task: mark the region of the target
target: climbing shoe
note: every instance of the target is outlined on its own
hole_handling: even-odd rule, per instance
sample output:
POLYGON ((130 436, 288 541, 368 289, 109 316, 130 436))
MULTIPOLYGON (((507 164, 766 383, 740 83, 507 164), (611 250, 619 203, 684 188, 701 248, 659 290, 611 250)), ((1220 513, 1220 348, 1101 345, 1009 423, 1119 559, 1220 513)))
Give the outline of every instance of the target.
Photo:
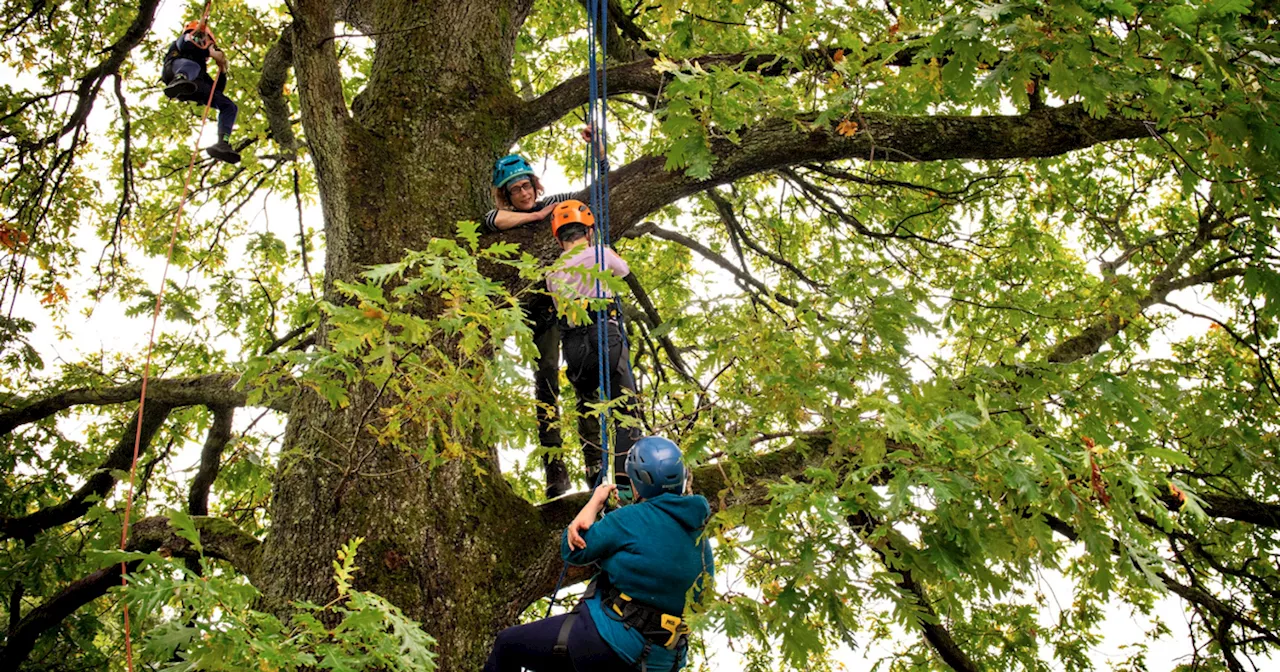
POLYGON ((215 145, 209 147, 205 150, 208 155, 213 158, 231 164, 235 164, 239 163, 241 159, 241 155, 233 149, 226 137, 218 141, 215 145))
POLYGON ((571 487, 569 473, 563 460, 558 458, 548 459, 544 464, 544 470, 546 481, 545 495, 547 499, 554 499, 567 493, 571 487))
POLYGON ((169 98, 177 98, 193 94, 198 90, 196 84, 181 74, 177 74, 171 82, 164 88, 164 95, 169 98))

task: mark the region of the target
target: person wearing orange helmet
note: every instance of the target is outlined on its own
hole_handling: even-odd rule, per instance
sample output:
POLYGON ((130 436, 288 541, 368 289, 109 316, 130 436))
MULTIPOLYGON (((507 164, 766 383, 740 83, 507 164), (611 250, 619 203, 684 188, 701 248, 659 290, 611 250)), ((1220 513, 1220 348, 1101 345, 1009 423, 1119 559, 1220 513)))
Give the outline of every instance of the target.
POLYGON ((229 143, 238 112, 238 106, 224 93, 229 71, 225 54, 217 47, 215 36, 206 21, 196 20, 187 23, 178 39, 170 45, 166 52, 161 78, 166 85, 164 93, 167 98, 204 105, 207 101, 217 112, 218 142, 204 150, 213 158, 232 164, 239 163, 241 156, 229 143), (220 70, 216 82, 208 73, 207 62, 210 57, 214 60, 220 70))
MULTIPOLYGON (((552 213, 552 231, 563 251, 556 269, 547 275, 547 286, 556 303, 567 375, 576 392, 579 414, 579 435, 586 464, 588 485, 594 487, 603 459, 599 421, 588 405, 599 401, 598 389, 604 376, 601 370, 597 326, 584 319, 583 309, 591 299, 613 299, 614 293, 590 275, 595 270, 605 270, 618 279, 630 274, 629 265, 612 248, 599 249, 590 243, 595 220, 590 208, 579 200, 567 200, 557 205, 552 213)), ((619 407, 612 451, 615 457, 613 466, 620 497, 626 502, 629 498, 630 489, 624 466, 627 455, 639 432, 639 427, 624 427, 623 418, 637 418, 635 408, 629 397, 636 389, 616 307, 610 303, 605 326, 607 353, 604 359, 608 372, 608 396, 609 400, 624 399, 619 407)))

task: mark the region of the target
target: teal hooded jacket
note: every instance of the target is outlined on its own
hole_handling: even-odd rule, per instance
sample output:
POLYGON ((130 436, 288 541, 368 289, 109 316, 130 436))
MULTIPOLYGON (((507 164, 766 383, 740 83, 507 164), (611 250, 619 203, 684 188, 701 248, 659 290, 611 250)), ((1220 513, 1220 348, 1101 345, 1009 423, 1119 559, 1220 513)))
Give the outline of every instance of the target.
MULTIPOLYGON (((582 535, 587 547, 576 551, 569 550, 567 530, 562 540, 562 556, 567 563, 580 566, 598 563, 601 572, 612 585, 634 599, 673 615, 683 615, 686 597, 692 587, 695 602, 714 575, 714 565, 709 542, 703 536, 703 529, 711 513, 707 500, 699 495, 665 494, 623 507, 607 514, 582 535)), ((586 605, 601 636, 622 659, 637 665, 646 641, 641 634, 608 616, 597 593, 586 605)), ((684 666, 684 656, 677 662, 676 653, 655 645, 651 649, 645 665, 650 672, 666 672, 684 666)))

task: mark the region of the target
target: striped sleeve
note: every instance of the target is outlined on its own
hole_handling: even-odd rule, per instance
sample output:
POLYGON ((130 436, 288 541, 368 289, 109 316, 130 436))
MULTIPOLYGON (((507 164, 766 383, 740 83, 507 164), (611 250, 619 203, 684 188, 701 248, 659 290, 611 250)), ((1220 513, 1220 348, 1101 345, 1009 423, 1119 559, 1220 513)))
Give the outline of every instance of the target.
POLYGON ((564 202, 573 198, 573 194, 569 193, 562 193, 545 196, 537 201, 535 208, 540 209, 550 205, 564 202))
POLYGON ((494 209, 487 212, 482 221, 482 229, 486 232, 492 233, 500 231, 496 225, 497 210, 494 209))

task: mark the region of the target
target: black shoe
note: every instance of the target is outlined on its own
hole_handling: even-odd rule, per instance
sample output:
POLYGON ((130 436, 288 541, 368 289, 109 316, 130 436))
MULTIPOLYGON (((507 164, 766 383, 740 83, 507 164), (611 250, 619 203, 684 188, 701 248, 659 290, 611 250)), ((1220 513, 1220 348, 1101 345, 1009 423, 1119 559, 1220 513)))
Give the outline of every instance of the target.
POLYGON ((234 164, 240 163, 241 155, 233 149, 226 139, 221 139, 214 145, 209 147, 205 150, 210 157, 227 163, 234 164))
POLYGON ((172 99, 194 94, 197 90, 196 84, 181 75, 175 75, 174 79, 165 87, 164 92, 165 96, 172 99))
POLYGON ((563 459, 554 458, 544 462, 544 470, 546 481, 545 495, 547 499, 554 499, 567 493, 571 486, 569 474, 563 459))
POLYGON ((586 468, 586 482, 588 490, 592 491, 602 482, 600 478, 601 472, 601 466, 598 464, 588 464, 586 468))

